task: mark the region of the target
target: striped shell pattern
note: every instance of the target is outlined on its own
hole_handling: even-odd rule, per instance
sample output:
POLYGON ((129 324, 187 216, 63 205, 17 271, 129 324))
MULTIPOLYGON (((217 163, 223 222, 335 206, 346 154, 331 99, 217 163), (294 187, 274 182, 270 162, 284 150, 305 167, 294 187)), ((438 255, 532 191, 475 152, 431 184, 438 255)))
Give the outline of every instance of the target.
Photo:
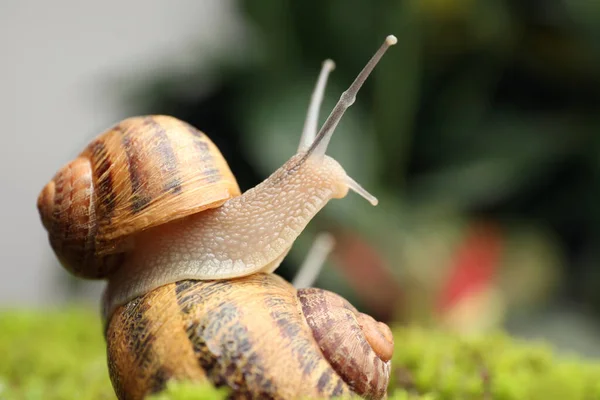
POLYGON ((51 245, 64 267, 76 276, 92 279, 106 278, 119 264, 128 246, 132 246, 137 232, 223 204, 229 198, 240 195, 240 189, 227 163, 214 143, 203 133, 185 122, 169 116, 155 115, 125 119, 93 140, 76 159, 64 166, 43 189, 38 198, 37 205, 51 245))
MULTIPOLYGON (((201 281, 186 280, 163 286, 118 308, 107 323, 106 331, 110 376, 119 399, 140 399, 149 394, 162 390, 169 379, 207 381, 218 387, 228 386, 234 399, 258 398, 267 399, 321 398, 359 395, 365 398, 378 399, 385 398, 389 380, 391 352, 377 351, 362 320, 365 316, 336 294, 321 289, 302 289, 297 291, 286 281, 274 274, 256 274, 235 280, 201 281)), ((391 333, 385 325, 372 321, 380 328, 384 338, 391 340, 391 333)))

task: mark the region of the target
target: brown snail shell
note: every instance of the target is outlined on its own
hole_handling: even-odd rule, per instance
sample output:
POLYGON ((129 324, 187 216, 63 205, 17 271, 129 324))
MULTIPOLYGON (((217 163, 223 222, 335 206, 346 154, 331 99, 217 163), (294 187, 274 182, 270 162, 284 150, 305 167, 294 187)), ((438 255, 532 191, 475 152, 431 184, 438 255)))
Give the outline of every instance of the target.
POLYGON ((320 289, 297 289, 275 274, 256 274, 244 278, 213 281, 186 280, 163 286, 120 307, 109 317, 106 330, 110 376, 119 399, 139 399, 146 395, 162 390, 168 380, 208 381, 218 387, 227 386, 232 390, 232 398, 267 398, 271 399, 318 398, 352 395, 375 399, 385 398, 389 381, 390 363, 393 342, 387 326, 365 317, 340 296, 320 289), (373 339, 381 341, 377 352, 369 344, 373 339))
POLYGON ((93 140, 75 160, 64 166, 44 188, 38 197, 37 206, 44 225, 48 232, 50 244, 64 267, 76 276, 93 279, 105 278, 120 263, 123 251, 133 244, 135 233, 211 208, 218 207, 230 198, 240 195, 240 189, 227 163, 216 146, 205 134, 188 124, 170 116, 155 115, 125 119, 93 140))

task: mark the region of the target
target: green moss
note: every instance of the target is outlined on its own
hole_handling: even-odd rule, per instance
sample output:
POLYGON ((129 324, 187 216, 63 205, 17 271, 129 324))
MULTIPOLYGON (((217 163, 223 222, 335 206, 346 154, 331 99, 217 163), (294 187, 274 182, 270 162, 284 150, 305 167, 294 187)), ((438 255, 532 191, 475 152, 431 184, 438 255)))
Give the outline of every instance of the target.
MULTIPOLYGON (((396 328, 395 333, 396 347, 389 398, 395 400, 492 399, 508 400, 517 399, 587 399, 600 399, 600 363, 557 356, 551 347, 538 343, 527 343, 514 340, 501 333, 478 338, 466 338, 418 328, 396 328)), ((73 309, 53 312, 0 312, 0 399, 83 399, 115 399, 106 368, 105 346, 97 313, 88 310, 73 309)), ((227 391, 204 386, 172 382, 163 393, 152 396, 152 400, 225 399, 227 391)))
POLYGON ((484 398, 505 400, 520 399, 600 399, 599 385, 600 379, 600 363, 557 356, 552 348, 543 344, 518 341, 502 334, 492 334, 481 337, 466 338, 455 335, 416 328, 395 329, 396 349, 393 360, 393 371, 391 387, 414 393, 427 394, 437 399, 480 399, 484 398))
POLYGON ((75 309, 66 311, 36 312, 0 312, 0 399, 42 399, 46 400, 61 399, 115 399, 108 376, 103 337, 98 314, 88 310, 75 309))

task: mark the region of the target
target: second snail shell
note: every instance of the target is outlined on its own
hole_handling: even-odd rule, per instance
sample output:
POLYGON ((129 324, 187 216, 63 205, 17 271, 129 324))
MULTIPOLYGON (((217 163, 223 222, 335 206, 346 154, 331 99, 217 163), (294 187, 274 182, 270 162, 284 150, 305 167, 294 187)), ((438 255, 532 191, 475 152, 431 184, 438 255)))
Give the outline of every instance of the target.
POLYGON ((329 291, 309 288, 297 290, 280 277, 272 274, 257 274, 236 280, 202 281, 185 280, 159 288, 118 308, 106 328, 110 377, 120 399, 141 399, 145 395, 162 390, 169 379, 209 382, 218 387, 228 386, 234 399, 256 398, 264 399, 325 398, 356 395, 373 400, 386 397, 393 347, 392 334, 388 327, 359 312, 343 298, 329 291))

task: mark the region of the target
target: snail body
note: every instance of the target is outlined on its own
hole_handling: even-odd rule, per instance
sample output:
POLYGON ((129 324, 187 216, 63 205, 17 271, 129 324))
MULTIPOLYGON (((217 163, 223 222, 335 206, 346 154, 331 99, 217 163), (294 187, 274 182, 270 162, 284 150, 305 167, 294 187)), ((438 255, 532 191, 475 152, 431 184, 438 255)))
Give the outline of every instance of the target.
POLYGON ((140 399, 163 388, 168 380, 208 381, 217 386, 229 386, 233 398, 268 398, 329 397, 351 393, 374 399, 385 398, 394 341, 389 327, 360 312, 340 296, 320 289, 298 289, 273 274, 307 224, 332 199, 345 197, 351 189, 375 205, 378 201, 349 176, 338 162, 324 153, 343 112, 355 101, 356 94, 387 48, 397 40, 390 35, 339 101, 318 133, 316 126, 328 73, 334 68, 331 61, 325 62, 317 83, 297 153, 263 182, 242 194, 223 156, 204 133, 174 117, 159 115, 127 118, 93 140, 76 159, 64 166, 39 194, 37 205, 51 245, 62 265, 72 274, 85 279, 104 279, 108 282, 101 302, 111 380, 119 399, 140 399))

